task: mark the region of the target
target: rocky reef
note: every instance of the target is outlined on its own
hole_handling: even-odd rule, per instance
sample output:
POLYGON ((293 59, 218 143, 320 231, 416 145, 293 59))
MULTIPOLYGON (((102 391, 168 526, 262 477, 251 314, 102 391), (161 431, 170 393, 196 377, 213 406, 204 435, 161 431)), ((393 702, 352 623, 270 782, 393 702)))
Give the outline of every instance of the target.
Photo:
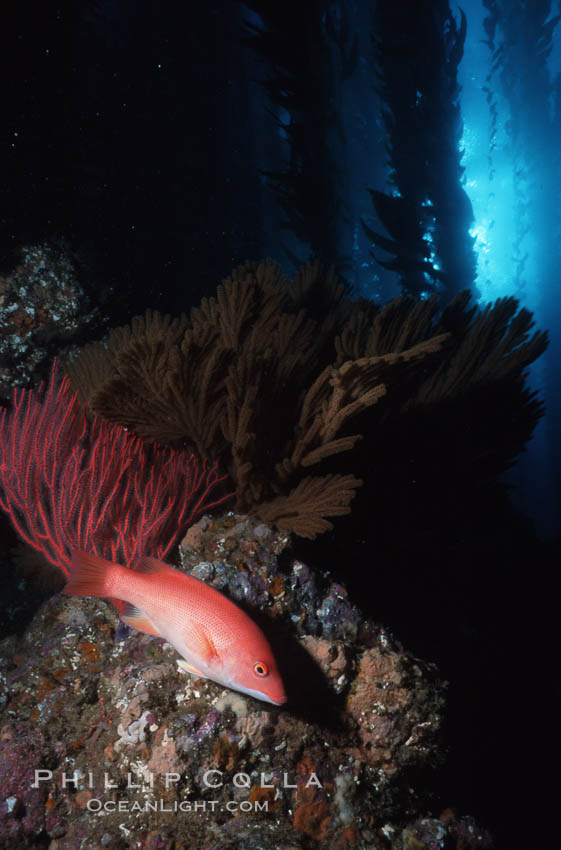
POLYGON ((0 275, 0 399, 10 398, 14 387, 28 384, 33 379, 44 378, 48 371, 52 357, 74 350, 83 340, 85 332, 103 324, 101 311, 89 292, 79 283, 76 261, 64 241, 25 246, 21 250, 20 262, 8 274, 0 275))
POLYGON ((364 619, 343 588, 291 556, 289 536, 251 518, 232 514, 216 519, 204 518, 190 529, 179 550, 183 568, 235 599, 264 629, 278 658, 289 699, 280 709, 183 673, 176 664, 177 654, 165 641, 130 630, 119 621, 115 609, 103 600, 54 596, 45 602, 22 637, 10 636, 0 644, 0 847, 98 850, 102 848, 233 850, 293 850, 297 848, 393 850, 489 850, 492 840, 469 818, 430 810, 430 775, 442 761, 440 733, 446 690, 434 667, 411 656, 381 627, 364 619))

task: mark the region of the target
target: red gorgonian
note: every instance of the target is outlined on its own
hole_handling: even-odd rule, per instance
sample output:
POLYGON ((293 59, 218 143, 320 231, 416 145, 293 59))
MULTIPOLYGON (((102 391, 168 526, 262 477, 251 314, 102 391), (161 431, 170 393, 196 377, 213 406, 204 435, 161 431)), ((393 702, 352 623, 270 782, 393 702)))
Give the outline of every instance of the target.
POLYGON ((131 567, 144 554, 163 559, 195 516, 226 499, 228 494, 211 499, 213 488, 227 476, 218 476, 216 463, 199 462, 195 456, 156 446, 146 447, 139 438, 122 427, 96 418, 89 422, 83 407, 71 392, 68 379, 58 380, 56 360, 48 384, 36 390, 15 390, 12 410, 2 410, 0 421, 0 506, 8 515, 21 538, 69 576, 72 550, 79 549, 131 567))

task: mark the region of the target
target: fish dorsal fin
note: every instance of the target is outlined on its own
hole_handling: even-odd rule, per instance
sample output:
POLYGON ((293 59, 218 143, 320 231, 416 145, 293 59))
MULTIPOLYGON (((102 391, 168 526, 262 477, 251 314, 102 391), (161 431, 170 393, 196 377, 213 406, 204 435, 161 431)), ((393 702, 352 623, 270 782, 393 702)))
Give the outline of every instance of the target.
POLYGON ((120 618, 130 626, 140 631, 150 635, 161 636, 161 633, 143 611, 130 603, 126 603, 120 618))
POLYGON ((166 573, 170 571, 177 572, 173 567, 155 558, 147 556, 143 556, 135 567, 136 572, 147 574, 166 573))

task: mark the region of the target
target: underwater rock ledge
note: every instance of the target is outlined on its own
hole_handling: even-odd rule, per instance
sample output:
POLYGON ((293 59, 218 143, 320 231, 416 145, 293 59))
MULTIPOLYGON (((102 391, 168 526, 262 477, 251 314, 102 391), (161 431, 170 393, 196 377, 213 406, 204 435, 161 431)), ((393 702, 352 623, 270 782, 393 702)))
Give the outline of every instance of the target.
POLYGON ((257 519, 230 514, 219 519, 204 518, 191 528, 181 546, 182 567, 236 599, 266 631, 284 676, 289 702, 281 710, 203 679, 192 678, 178 670, 176 652, 162 640, 122 628, 114 608, 104 601, 55 595, 43 605, 22 637, 9 636, 0 645, 0 847, 42 847, 54 850, 113 848, 231 850, 317 848, 396 850, 431 848, 491 848, 492 840, 469 818, 458 818, 449 810, 436 819, 427 813, 430 773, 442 760, 439 737, 445 689, 435 668, 409 655, 379 626, 363 618, 342 587, 290 557, 288 534, 273 531, 257 519))

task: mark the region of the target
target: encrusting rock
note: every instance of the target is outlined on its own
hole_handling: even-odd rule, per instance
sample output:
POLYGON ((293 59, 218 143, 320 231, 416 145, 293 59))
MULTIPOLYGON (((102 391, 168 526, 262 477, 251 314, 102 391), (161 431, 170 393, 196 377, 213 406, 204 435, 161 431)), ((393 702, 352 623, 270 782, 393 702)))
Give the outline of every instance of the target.
POLYGON ((438 820, 428 814, 422 789, 412 787, 411 770, 428 772, 440 763, 439 734, 445 691, 434 668, 405 653, 382 628, 364 620, 343 589, 299 562, 286 559, 288 535, 274 532, 255 519, 231 515, 216 519, 205 518, 191 528, 180 549, 183 568, 221 590, 244 607, 267 633, 285 680, 289 703, 281 709, 183 673, 176 666, 177 653, 165 641, 123 627, 114 608, 105 601, 56 595, 44 604, 21 640, 3 640, 0 664, 3 698, 0 719, 0 847, 38 847, 59 850, 110 848, 235 850, 293 850, 297 848, 407 850, 438 847, 489 850, 492 841, 476 825, 449 813, 438 820), (287 567, 282 570, 278 558, 284 550, 287 567))

